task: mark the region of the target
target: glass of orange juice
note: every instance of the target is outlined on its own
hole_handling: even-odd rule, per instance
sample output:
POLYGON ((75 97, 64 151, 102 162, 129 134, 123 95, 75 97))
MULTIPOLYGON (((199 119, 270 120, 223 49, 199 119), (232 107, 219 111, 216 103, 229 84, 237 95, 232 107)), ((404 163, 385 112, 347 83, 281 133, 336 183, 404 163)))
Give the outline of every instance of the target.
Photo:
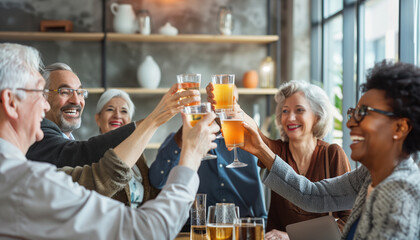
MULTIPOLYGON (((189 90, 199 90, 201 81, 201 74, 181 74, 177 75, 177 92, 179 92, 189 90)), ((185 105, 188 106, 195 105, 199 105, 200 103, 198 100, 197 102, 193 102, 189 104, 185 105)))
POLYGON ((221 122, 221 126, 223 134, 225 141, 226 147, 234 149, 234 161, 230 164, 225 167, 230 168, 246 167, 248 164, 239 161, 237 154, 237 147, 244 146, 244 128, 242 124, 244 120, 244 116, 243 112, 227 111, 222 111, 219 115, 221 122))
MULTIPOLYGON (((197 124, 196 123, 202 119, 202 117, 211 112, 211 104, 208 102, 203 102, 205 103, 201 103, 198 105, 185 106, 183 110, 183 111, 186 115, 187 119, 193 127, 197 124)), ((217 158, 217 156, 209 153, 207 153, 203 158, 202 160, 206 160, 215 159, 217 158)))
POLYGON ((234 74, 219 74, 215 75, 211 75, 211 81, 214 87, 213 93, 215 97, 214 99, 216 102, 215 106, 215 110, 216 112, 220 112, 223 110, 233 109, 234 86, 235 76, 234 74))

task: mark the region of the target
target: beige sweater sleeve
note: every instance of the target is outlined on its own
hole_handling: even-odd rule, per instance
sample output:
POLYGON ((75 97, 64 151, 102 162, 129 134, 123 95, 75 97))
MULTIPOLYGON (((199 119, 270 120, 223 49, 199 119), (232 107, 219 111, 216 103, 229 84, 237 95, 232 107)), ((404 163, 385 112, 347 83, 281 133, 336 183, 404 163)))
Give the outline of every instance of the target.
POLYGON ((105 196, 111 197, 117 192, 123 189, 126 184, 128 184, 129 180, 132 178, 133 174, 129 166, 122 162, 115 153, 112 149, 108 149, 103 156, 97 163, 93 163, 90 167, 90 165, 79 166, 74 168, 70 167, 64 167, 57 170, 63 171, 69 175, 71 175, 74 182, 76 182, 88 189, 93 190, 105 196))

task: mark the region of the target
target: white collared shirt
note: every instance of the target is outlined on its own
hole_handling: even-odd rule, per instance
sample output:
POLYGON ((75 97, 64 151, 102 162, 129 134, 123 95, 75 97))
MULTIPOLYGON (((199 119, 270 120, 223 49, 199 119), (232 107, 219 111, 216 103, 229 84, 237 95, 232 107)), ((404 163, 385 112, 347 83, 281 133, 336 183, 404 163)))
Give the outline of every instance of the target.
POLYGON ((121 203, 84 188, 72 181, 71 177, 62 172, 57 172, 55 166, 47 163, 28 161, 20 150, 12 144, 0 138, 0 238, 6 236, 29 239, 173 239, 181 229, 188 217, 188 213, 198 188, 199 180, 197 173, 189 168, 179 166, 173 169, 166 185, 156 199, 147 202, 138 209, 127 208, 121 203))
POLYGON ((70 135, 71 136, 67 136, 64 132, 61 132, 62 136, 67 139, 71 140, 75 140, 74 136, 73 136, 71 132, 70 135))

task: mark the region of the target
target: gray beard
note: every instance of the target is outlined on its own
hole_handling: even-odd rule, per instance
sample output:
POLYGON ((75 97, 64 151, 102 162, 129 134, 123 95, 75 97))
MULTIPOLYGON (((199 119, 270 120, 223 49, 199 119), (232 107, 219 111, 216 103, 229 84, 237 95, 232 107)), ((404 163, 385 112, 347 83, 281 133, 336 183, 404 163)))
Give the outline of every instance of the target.
POLYGON ((61 114, 60 116, 60 123, 59 128, 60 128, 62 132, 66 133, 67 132, 71 132, 79 128, 80 128, 81 124, 81 120, 80 116, 77 122, 73 124, 74 123, 69 123, 61 114))

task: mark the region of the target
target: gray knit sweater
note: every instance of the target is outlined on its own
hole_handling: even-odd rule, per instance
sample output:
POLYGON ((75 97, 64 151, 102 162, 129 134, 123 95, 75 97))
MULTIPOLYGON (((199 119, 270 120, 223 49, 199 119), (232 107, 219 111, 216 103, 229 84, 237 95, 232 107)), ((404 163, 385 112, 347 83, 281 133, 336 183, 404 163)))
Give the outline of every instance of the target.
POLYGON ((352 209, 352 212, 343 231, 342 239, 345 239, 352 224, 360 218, 354 239, 420 239, 420 170, 411 158, 403 161, 394 169, 393 173, 376 186, 367 198, 367 190, 372 181, 367 168, 363 166, 339 177, 332 178, 313 183, 297 173, 277 155, 271 170, 263 175, 263 182, 270 188, 304 210, 314 212, 338 211, 352 209))

